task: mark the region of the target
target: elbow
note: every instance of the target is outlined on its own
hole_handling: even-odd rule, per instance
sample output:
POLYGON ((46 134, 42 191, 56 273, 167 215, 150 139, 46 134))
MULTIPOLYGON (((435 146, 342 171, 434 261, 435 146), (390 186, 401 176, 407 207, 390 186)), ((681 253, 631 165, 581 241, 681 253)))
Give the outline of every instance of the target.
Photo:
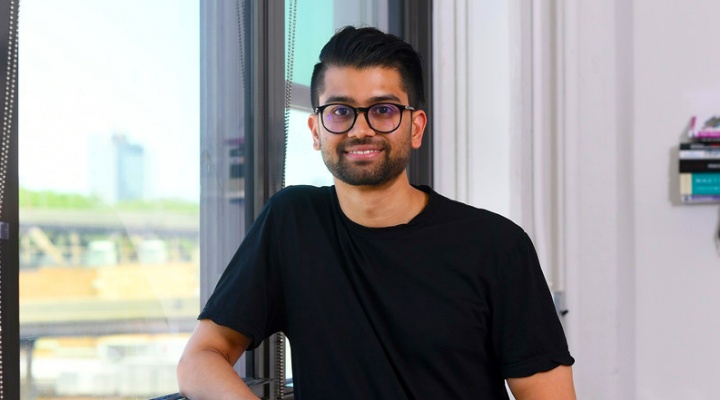
POLYGON ((179 393, 184 396, 188 397, 191 390, 192 384, 191 380, 192 374, 190 371, 191 367, 189 361, 184 353, 179 360, 176 369, 176 375, 179 393))

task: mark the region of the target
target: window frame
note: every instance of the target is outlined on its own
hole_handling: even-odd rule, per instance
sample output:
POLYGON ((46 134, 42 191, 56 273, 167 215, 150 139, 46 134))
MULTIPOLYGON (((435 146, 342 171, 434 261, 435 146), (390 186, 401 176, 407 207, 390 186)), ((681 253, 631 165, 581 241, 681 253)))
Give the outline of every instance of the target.
POLYGON ((0 42, 0 91, 3 101, 9 101, 11 106, 8 110, 4 110, 3 119, 10 113, 8 122, 3 121, 3 133, 9 135, 9 156, 4 179, 5 185, 2 189, 2 211, 0 221, 9 224, 9 239, 0 239, 0 290, 1 330, 2 340, 0 347, 2 364, 0 368, 2 387, 0 398, 20 398, 19 293, 19 238, 18 233, 19 219, 18 198, 19 194, 18 167, 18 93, 16 89, 18 85, 17 58, 18 20, 18 0, 0 0, 0 42))
MULTIPOLYGON (((245 192, 240 211, 231 205, 221 196, 201 192, 201 307, 206 303, 229 260, 269 197, 282 188, 285 148, 284 108, 285 104, 284 69, 284 3, 270 0, 237 0, 231 3, 200 2, 201 68, 201 145, 216 160, 212 165, 221 168, 227 167, 222 158, 222 148, 213 147, 217 141, 215 124, 225 129, 240 128, 244 133, 245 192), (241 220, 242 229, 227 223, 241 220), (242 71, 239 81, 236 73, 238 69, 242 71), (234 124, 237 120, 243 121, 239 127, 234 124), (232 102, 232 107, 228 107, 227 101, 232 102)), ((267 397, 277 392, 277 339, 269 338, 256 349, 246 352, 236 369, 258 395, 267 397)), ((201 174, 201 187, 206 188, 216 176, 201 174)))
MULTIPOLYGON (((390 2, 390 31, 404 39, 413 46, 421 56, 424 74, 423 79, 426 101, 423 108, 431 119, 434 102, 433 97, 432 71, 433 59, 432 37, 433 33, 433 0, 397 0, 390 2), (394 27, 392 21, 400 21, 400 26, 394 27)), ((433 178, 434 173, 433 166, 433 134, 432 123, 427 123, 423 137, 423 145, 413 153, 408 170, 410 182, 416 185, 427 185, 432 187, 434 183, 433 178)))

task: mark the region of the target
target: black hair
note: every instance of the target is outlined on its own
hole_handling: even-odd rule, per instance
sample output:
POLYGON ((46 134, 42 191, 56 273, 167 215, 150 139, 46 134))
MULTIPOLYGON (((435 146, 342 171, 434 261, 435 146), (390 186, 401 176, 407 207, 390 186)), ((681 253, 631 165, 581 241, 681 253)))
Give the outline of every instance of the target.
POLYGON ((397 70, 401 77, 403 89, 408 93, 409 105, 421 110, 425 102, 422 66, 421 58, 411 45, 394 35, 385 33, 375 28, 369 27, 356 28, 352 26, 347 26, 337 31, 320 52, 320 62, 315 65, 311 80, 311 103, 313 108, 318 107, 319 95, 323 90, 325 72, 329 66, 362 68, 375 67, 385 67, 397 70))

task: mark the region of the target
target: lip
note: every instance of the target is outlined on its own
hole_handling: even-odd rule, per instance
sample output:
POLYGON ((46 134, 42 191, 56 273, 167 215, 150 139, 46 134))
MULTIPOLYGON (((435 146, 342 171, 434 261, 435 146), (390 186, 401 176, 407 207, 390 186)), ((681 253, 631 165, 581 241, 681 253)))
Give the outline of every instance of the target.
POLYGON ((351 159, 362 160, 369 160, 374 158, 380 155, 384 150, 381 146, 365 145, 357 145, 355 146, 350 146, 343 150, 343 154, 347 157, 351 159))

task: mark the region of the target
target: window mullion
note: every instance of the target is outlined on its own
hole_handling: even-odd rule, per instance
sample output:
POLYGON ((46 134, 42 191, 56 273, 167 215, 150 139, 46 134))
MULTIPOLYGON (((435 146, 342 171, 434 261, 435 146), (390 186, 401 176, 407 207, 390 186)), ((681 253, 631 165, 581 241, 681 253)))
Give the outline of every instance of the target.
MULTIPOLYGON (((285 61, 284 2, 269 0, 251 1, 251 22, 250 26, 252 42, 250 64, 251 71, 249 112, 251 116, 251 125, 248 130, 249 148, 252 153, 252 205, 253 219, 258 215, 265 203, 271 196, 282 188, 285 151, 285 125, 284 121, 285 93, 285 61)), ((277 391, 277 385, 284 377, 279 375, 278 352, 282 352, 274 336, 267 339, 255 350, 248 364, 248 368, 254 378, 268 379, 271 383, 264 388, 266 398, 274 395, 277 391)))

